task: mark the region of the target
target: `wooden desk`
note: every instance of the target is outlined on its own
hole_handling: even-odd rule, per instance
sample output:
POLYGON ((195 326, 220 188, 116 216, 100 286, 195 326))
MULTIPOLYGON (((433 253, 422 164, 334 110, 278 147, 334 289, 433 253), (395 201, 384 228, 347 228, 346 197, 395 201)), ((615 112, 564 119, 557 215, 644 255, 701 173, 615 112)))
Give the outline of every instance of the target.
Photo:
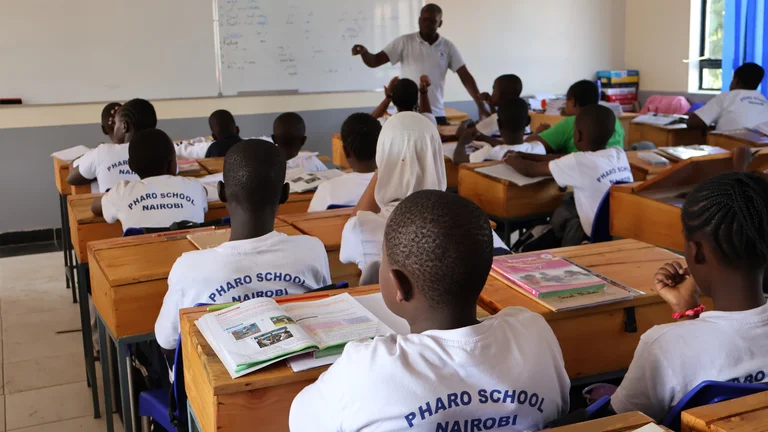
MULTIPOLYGON (((536 128, 542 123, 546 123, 553 125, 561 121, 565 116, 540 113, 530 112, 531 121, 530 126, 532 132, 535 132, 536 128)), ((627 148, 630 144, 630 140, 629 133, 631 122, 633 119, 640 115, 639 113, 624 113, 619 116, 620 122, 624 131, 624 147, 627 148)))
POLYGON ((715 432, 738 431, 768 431, 768 391, 749 396, 700 407, 685 411, 681 414, 681 431, 686 432, 715 432))
MULTIPOLYGON (((481 294, 478 304, 492 314, 508 306, 521 306, 542 315, 552 328, 561 346, 568 374, 571 379, 623 371, 628 368, 641 335, 653 326, 673 321, 671 308, 657 295, 652 292, 654 273, 664 264, 672 260, 683 260, 678 255, 660 248, 632 240, 610 242, 557 249, 554 252, 622 284, 642 291, 647 294, 627 301, 555 313, 491 276, 481 294), (632 316, 625 311, 629 308, 634 311, 635 332, 626 332, 627 325, 632 323, 632 316)), ((711 308, 710 299, 703 299, 704 304, 711 308)))
POLYGON ((662 166, 655 166, 639 158, 640 151, 627 151, 626 153, 629 164, 630 165, 634 181, 644 181, 652 178, 671 167, 676 162, 670 161, 670 165, 662 166))
POLYGON ((549 179, 525 186, 519 186, 506 180, 485 175, 474 171, 478 168, 504 163, 492 160, 491 162, 472 163, 460 164, 458 171, 458 189, 459 195, 468 199, 480 206, 483 211, 492 216, 503 219, 514 219, 537 215, 551 214, 560 204, 563 198, 564 194, 553 179, 549 179))
POLYGON ((91 192, 91 188, 90 184, 86 185, 78 185, 74 186, 69 184, 67 181, 68 176, 71 170, 70 162, 53 157, 55 183, 60 195, 64 195, 87 194, 91 192))
MULTIPOLYGON (((220 157, 216 158, 209 158, 201 159, 197 160, 201 167, 209 173, 207 174, 216 174, 223 173, 224 157, 220 157)), ((332 160, 327 156, 318 156, 318 159, 322 162, 326 163, 332 160)))
POLYGON ((647 141, 653 143, 658 147, 702 144, 706 142, 706 131, 686 128, 670 128, 662 126, 651 125, 645 124, 631 123, 629 129, 629 145, 642 141, 647 141))
MULTIPOLYGON (((684 247, 681 217, 682 198, 677 199, 677 205, 668 202, 675 196, 680 197, 688 192, 696 185, 722 173, 733 171, 731 154, 718 154, 691 159, 676 164, 650 180, 629 184, 613 186, 610 190, 610 231, 613 236, 634 239, 673 250, 682 251, 684 247)), ((765 170, 768 166, 768 153, 763 152, 755 156, 749 170, 765 170)))
MULTIPOLYGON (((551 429, 550 432, 631 432, 648 424, 654 423, 653 419, 640 412, 636 411, 612 416, 600 419, 589 421, 567 426, 551 429)), ((662 430, 669 430, 662 427, 662 430)))
POLYGON ((347 160, 343 150, 343 143, 341 139, 341 135, 338 133, 332 134, 332 160, 334 164, 342 168, 351 168, 347 160))
POLYGON ((351 216, 353 209, 348 208, 334 210, 277 216, 279 219, 292 226, 302 233, 319 238, 323 243, 327 251, 332 280, 338 282, 345 280, 353 287, 358 285, 361 274, 356 264, 342 264, 339 258, 342 232, 345 224, 351 216))
POLYGON ((446 120, 450 123, 454 123, 457 124, 462 122, 470 118, 468 114, 450 107, 444 107, 446 120))
POLYGON ((707 137, 707 144, 713 146, 720 147, 730 151, 732 151, 736 148, 742 146, 746 146, 754 148, 765 148, 768 144, 765 137, 758 134, 752 134, 746 133, 739 136, 734 136, 725 134, 709 133, 707 137))

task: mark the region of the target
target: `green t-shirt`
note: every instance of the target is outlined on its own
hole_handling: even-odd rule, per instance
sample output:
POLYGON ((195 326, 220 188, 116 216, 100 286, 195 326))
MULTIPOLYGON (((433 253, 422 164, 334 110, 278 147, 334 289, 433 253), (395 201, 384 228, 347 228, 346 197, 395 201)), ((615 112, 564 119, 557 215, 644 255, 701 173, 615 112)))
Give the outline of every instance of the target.
MULTIPOLYGON (((552 149, 556 154, 571 154, 579 151, 575 146, 573 137, 575 120, 575 116, 570 116, 553 125, 550 129, 543 132, 539 135, 552 149)), ((624 148, 624 130, 618 118, 616 120, 615 131, 606 148, 617 147, 624 148)))

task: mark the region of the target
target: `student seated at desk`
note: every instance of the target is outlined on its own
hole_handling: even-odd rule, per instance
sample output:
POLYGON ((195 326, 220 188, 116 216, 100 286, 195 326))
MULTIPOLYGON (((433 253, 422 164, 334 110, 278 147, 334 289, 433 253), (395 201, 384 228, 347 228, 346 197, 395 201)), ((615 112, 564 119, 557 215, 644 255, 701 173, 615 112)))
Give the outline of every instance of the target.
MULTIPOLYGON (((445 191, 447 184, 442 144, 437 128, 420 114, 413 112, 401 112, 394 116, 383 126, 376 148, 376 162, 378 169, 355 209, 355 215, 348 220, 342 232, 340 255, 340 261, 344 263, 356 263, 361 271, 369 264, 381 259, 383 235, 387 218, 401 201, 413 193, 422 190, 429 189, 445 191)), ((506 250, 506 245, 493 233, 494 247, 506 250)))
MULTIPOLYGON (((498 77, 493 84, 492 94, 484 93, 481 96, 489 106, 490 110, 491 116, 477 122, 477 131, 482 134, 489 137, 495 136, 501 133, 498 124, 498 116, 497 112, 502 102, 508 99, 519 99, 523 89, 523 84, 521 80, 517 75, 511 74, 506 74, 498 77)), ((526 134, 530 132, 526 124, 526 134)))
POLYGON ((273 134, 270 140, 283 151, 287 161, 287 170, 292 170, 300 167, 305 173, 324 171, 328 169, 325 164, 316 157, 316 153, 301 151, 307 140, 306 133, 306 126, 304 120, 299 114, 292 112, 288 112, 278 116, 273 123, 273 134))
POLYGON ((148 129, 136 133, 129 145, 129 168, 141 178, 134 182, 122 181, 104 195, 93 200, 92 212, 98 216, 102 215, 108 223, 120 222, 124 231, 129 228, 164 228, 181 221, 203 223, 208 206, 206 191, 201 182, 196 179, 176 176, 177 166, 174 144, 165 132, 157 129, 148 129))
POLYGON ((642 335, 627 374, 610 402, 615 412, 641 411, 658 421, 690 390, 704 380, 756 383, 766 381, 766 360, 768 356, 768 306, 762 290, 762 283, 768 260, 768 183, 763 177, 746 173, 726 173, 711 179, 697 186, 686 198, 682 211, 685 263, 673 262, 664 265, 655 275, 655 291, 671 306, 675 318, 686 322, 655 326, 642 335), (699 299, 700 292, 710 297, 716 311, 704 312, 699 299))
POLYGON ((716 124, 716 131, 726 131, 744 128, 750 128, 768 119, 768 101, 764 95, 757 90, 764 77, 764 68, 754 63, 744 63, 734 72, 729 91, 721 93, 709 101, 706 105, 690 115, 687 124, 689 128, 702 129, 708 128, 712 124, 716 124))
POLYGON ((118 110, 123 104, 116 102, 111 102, 106 105, 103 109, 101 115, 101 127, 103 134, 108 137, 110 143, 115 143, 114 133, 115 129, 115 116, 118 110))
POLYGON ((356 113, 348 117, 343 124, 341 130, 341 136, 344 154, 353 172, 327 181, 319 186, 313 197, 308 212, 323 211, 330 205, 338 205, 355 206, 370 183, 376 169, 376 150, 377 142, 382 126, 374 117, 366 113, 356 113))
POLYGON ((463 122, 457 132, 459 139, 454 152, 453 159, 454 163, 459 164, 469 162, 481 162, 487 160, 502 160, 505 154, 511 151, 542 155, 547 153, 542 143, 536 141, 530 142, 524 142, 525 131, 530 123, 530 119, 527 102, 519 98, 505 100, 499 107, 498 112, 493 115, 497 118, 498 128, 501 132, 503 144, 497 145, 495 139, 490 139, 486 136, 473 129, 471 123, 463 122))
POLYGON ((398 112, 419 112, 437 127, 437 121, 431 110, 430 101, 428 95, 428 90, 431 84, 428 76, 422 74, 419 85, 409 79, 401 79, 397 77, 393 78, 385 89, 385 98, 377 108, 370 114, 377 119, 383 126, 390 117, 385 115, 390 104, 393 102, 398 112))
POLYGON ((127 102, 118 109, 114 118, 114 128, 112 136, 114 144, 102 144, 88 152, 79 159, 73 163, 73 167, 68 177, 67 182, 72 185, 80 185, 89 184, 93 179, 97 180, 100 192, 105 192, 114 187, 121 181, 132 181, 140 179, 131 169, 128 162, 129 143, 136 133, 143 130, 156 128, 157 118, 154 107, 149 101, 142 99, 134 99, 127 102))
POLYGON ((239 129, 232 114, 226 110, 217 110, 210 115, 208 121, 213 141, 201 137, 188 141, 182 141, 176 145, 176 152, 179 157, 193 159, 224 157, 227 151, 234 145, 242 141, 239 129))
MULTIPOLYGON (((566 95, 566 105, 563 112, 564 119, 552 126, 544 125, 545 130, 540 130, 526 138, 526 142, 538 141, 543 143, 549 154, 568 154, 580 151, 575 144, 574 139, 575 120, 580 111, 588 106, 597 105, 600 97, 598 87, 593 81, 583 80, 575 83, 570 87, 566 95)), ((614 131, 606 147, 613 147, 624 148, 624 131, 619 119, 614 116, 615 120, 614 131)))
POLYGON ((568 412, 570 383, 560 347, 551 329, 542 317, 521 307, 509 307, 480 323, 476 316, 476 304, 489 273, 493 257, 493 241, 486 214, 472 202, 449 192, 423 190, 410 195, 395 208, 386 224, 383 255, 379 275, 382 296, 388 308, 409 323, 411 334, 379 336, 373 339, 348 343, 339 359, 312 384, 304 389, 292 402, 289 422, 291 432, 356 431, 365 429, 394 431, 477 430, 538 430, 551 421, 568 412))
POLYGON ((546 249, 554 247, 579 245, 588 240, 591 233, 594 217, 605 194, 614 183, 621 182, 632 182, 633 178, 626 154, 621 147, 606 148, 613 134, 617 118, 609 108, 594 103, 581 109, 574 122, 574 141, 579 151, 565 156, 551 155, 540 156, 521 153, 511 153, 504 158, 505 162, 521 174, 531 177, 552 176, 561 187, 573 186, 573 195, 566 197, 561 205, 554 213, 550 221, 552 235, 547 238, 543 237, 535 249, 546 249))
POLYGON ((278 148, 263 140, 246 140, 233 146, 225 157, 223 179, 218 186, 220 200, 225 202, 231 218, 231 232, 229 241, 215 248, 184 253, 174 264, 168 278, 168 290, 155 325, 155 335, 160 346, 169 350, 175 349, 179 333, 179 310, 200 303, 226 303, 260 297, 270 297, 301 293, 331 284, 328 258, 321 240, 308 236, 289 236, 274 230, 274 221, 279 205, 288 199, 289 188, 285 180, 285 158, 278 148))

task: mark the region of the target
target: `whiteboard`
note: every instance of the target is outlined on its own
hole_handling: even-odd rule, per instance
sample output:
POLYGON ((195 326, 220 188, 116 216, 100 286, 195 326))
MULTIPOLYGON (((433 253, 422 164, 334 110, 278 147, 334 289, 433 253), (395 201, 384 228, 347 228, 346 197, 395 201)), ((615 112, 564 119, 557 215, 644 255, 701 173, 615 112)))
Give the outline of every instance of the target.
POLYGON ((376 53, 397 37, 417 30, 419 13, 423 0, 217 0, 215 15, 218 49, 217 55, 220 59, 218 76, 221 93, 226 96, 258 93, 285 92, 337 92, 381 89, 400 69, 387 64, 374 70, 364 65, 360 56, 351 56, 351 47, 356 44, 365 45, 372 53, 376 53))
POLYGON ((21 97, 25 103, 44 104, 125 100, 136 97, 155 99, 216 96, 218 91, 212 0, 2 0, 0 8, 0 52, 3 58, 0 70, 0 97, 21 97))

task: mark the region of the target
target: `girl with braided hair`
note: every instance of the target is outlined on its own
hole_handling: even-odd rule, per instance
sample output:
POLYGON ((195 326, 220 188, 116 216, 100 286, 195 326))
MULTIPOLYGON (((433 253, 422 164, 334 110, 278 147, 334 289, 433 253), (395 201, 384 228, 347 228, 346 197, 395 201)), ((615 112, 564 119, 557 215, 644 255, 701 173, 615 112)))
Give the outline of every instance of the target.
POLYGON ((616 412, 640 411, 658 420, 691 389, 703 381, 708 380, 754 383, 767 381, 768 368, 768 306, 762 289, 768 256, 768 182, 762 175, 740 172, 733 172, 717 176, 697 186, 687 197, 682 212, 686 263, 672 262, 666 264, 655 274, 655 290, 672 308, 674 318, 686 321, 654 327, 643 335, 624 381, 613 396, 611 404, 616 412), (700 292, 712 298, 715 311, 704 312, 699 300, 700 292))

